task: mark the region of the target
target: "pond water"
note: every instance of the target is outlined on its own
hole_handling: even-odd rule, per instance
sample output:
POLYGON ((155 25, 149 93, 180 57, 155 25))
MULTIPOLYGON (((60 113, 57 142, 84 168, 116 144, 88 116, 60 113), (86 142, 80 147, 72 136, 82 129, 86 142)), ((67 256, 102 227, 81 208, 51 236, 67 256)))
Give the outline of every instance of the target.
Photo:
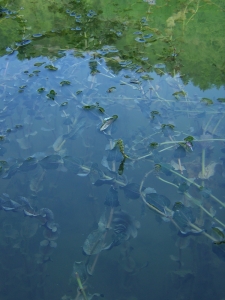
POLYGON ((0 299, 65 300, 103 298, 108 300, 185 299, 224 299, 225 253, 225 137, 224 133, 225 123, 225 68, 224 53, 225 3, 221 0, 193 0, 85 1, 6 1, 2 0, 0 8, 0 198, 0 299))

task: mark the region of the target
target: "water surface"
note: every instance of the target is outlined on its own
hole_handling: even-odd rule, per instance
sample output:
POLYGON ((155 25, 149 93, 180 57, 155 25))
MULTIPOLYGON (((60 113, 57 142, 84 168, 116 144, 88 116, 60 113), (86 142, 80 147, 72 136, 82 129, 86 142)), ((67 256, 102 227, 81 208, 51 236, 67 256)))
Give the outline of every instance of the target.
POLYGON ((224 176, 225 142, 224 43, 223 33, 225 4, 221 1, 155 1, 33 1, 2 1, 0 9, 0 75, 0 191, 1 195, 0 228, 1 271, 0 299, 92 299, 104 296, 108 300, 181 299, 224 299, 223 284, 225 252, 224 176), (80 276, 82 287, 78 288, 76 273, 80 276))

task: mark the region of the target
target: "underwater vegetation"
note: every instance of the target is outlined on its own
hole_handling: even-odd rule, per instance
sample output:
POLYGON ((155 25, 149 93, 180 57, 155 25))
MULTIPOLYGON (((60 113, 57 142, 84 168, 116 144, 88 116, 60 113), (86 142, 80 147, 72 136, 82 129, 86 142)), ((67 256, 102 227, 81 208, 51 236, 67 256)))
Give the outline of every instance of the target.
POLYGON ((41 2, 44 6, 30 15, 30 6, 14 6, 12 2, 3 1, 0 7, 1 36, 0 81, 0 254, 0 297, 9 300, 17 298, 37 300, 42 299, 85 300, 99 298, 118 300, 145 299, 147 294, 156 299, 222 299, 225 255, 224 184, 225 171, 224 64, 221 58, 224 50, 223 25, 224 4, 211 1, 152 1, 110 2, 104 1, 41 2), (34 24, 42 10, 43 17, 34 24))

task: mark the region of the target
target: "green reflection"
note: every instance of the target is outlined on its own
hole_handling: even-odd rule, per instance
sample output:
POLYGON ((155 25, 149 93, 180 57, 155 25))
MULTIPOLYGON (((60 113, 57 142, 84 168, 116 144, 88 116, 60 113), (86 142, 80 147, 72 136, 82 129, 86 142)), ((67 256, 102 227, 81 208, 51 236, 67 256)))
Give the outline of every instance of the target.
MULTIPOLYGON (((123 68, 132 68, 138 72, 151 71, 155 65, 163 63, 167 72, 172 74, 181 73, 186 84, 190 81, 206 90, 212 85, 219 87, 224 84, 225 62, 223 56, 225 46, 224 35, 225 21, 224 17, 225 5, 224 1, 196 0, 175 0, 169 1, 157 0, 155 5, 151 5, 144 1, 113 1, 105 0, 98 1, 94 0, 78 1, 45 1, 41 0, 30 2, 22 0, 18 1, 2 1, 0 15, 0 55, 17 50, 19 59, 35 57, 42 55, 51 57, 63 55, 59 50, 68 49, 76 49, 82 51, 97 50, 102 49, 95 55, 106 56, 108 66, 116 73, 123 68), (107 45, 114 48, 103 48, 107 45), (137 65, 142 67, 137 70, 137 65)), ((159 68, 153 69, 159 74, 165 72, 159 68)))

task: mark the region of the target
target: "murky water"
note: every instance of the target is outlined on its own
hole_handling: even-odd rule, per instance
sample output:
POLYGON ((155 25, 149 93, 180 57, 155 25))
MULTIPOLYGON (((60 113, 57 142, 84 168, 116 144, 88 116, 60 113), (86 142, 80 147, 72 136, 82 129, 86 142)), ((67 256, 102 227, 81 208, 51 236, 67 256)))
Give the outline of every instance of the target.
POLYGON ((184 299, 224 299, 223 285, 225 252, 224 175, 225 150, 224 69, 223 55, 225 46, 223 36, 225 5, 220 1, 157 1, 63 1, 43 1, 24 3, 2 1, 0 9, 1 34, 0 65, 1 82, 0 87, 0 254, 0 299, 8 300, 15 299, 95 299, 103 297, 109 300, 184 299))

